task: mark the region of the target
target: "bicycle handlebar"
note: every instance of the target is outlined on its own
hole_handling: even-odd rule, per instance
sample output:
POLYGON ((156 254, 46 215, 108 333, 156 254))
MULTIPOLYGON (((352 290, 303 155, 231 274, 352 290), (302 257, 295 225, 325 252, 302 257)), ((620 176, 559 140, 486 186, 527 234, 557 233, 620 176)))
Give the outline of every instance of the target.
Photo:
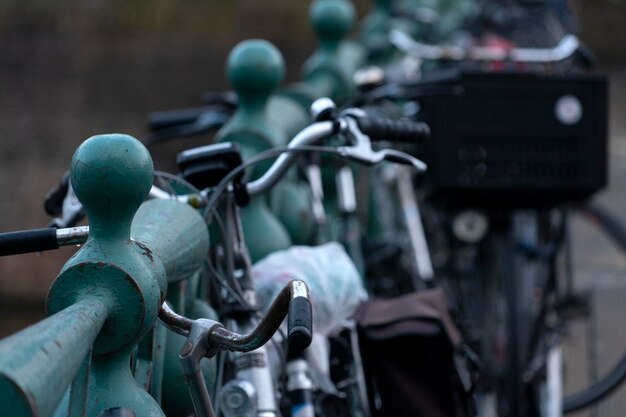
POLYGON ((148 117, 148 123, 149 127, 152 131, 195 122, 200 116, 218 111, 232 113, 237 106, 237 99, 233 92, 229 91, 227 92, 206 92, 202 94, 202 99, 204 106, 172 110, 158 111, 150 113, 148 117))
MULTIPOLYGON (((254 330, 245 336, 226 329, 221 323, 215 322, 209 323, 203 337, 210 347, 206 354, 211 355, 215 354, 217 350, 224 350, 246 352, 254 350, 264 345, 277 331, 284 319, 288 314, 288 342, 290 346, 299 349, 304 349, 309 346, 312 338, 312 312, 308 287, 303 281, 295 280, 289 282, 277 296, 265 315, 254 330)), ((184 336, 189 336, 196 321, 189 319, 174 312, 165 302, 159 313, 160 320, 171 330, 184 336)))
POLYGON ((410 35, 403 31, 395 29, 390 32, 389 40, 392 44, 405 53, 429 60, 440 60, 444 59, 456 61, 466 60, 483 61, 500 61, 509 60, 518 62, 537 63, 555 63, 571 57, 582 47, 578 38, 572 34, 565 35, 554 48, 522 48, 498 49, 483 47, 476 47, 464 48, 453 45, 430 45, 416 41, 410 35))
POLYGON ((196 414, 200 417, 214 417, 214 413, 200 366, 200 361, 205 357, 212 357, 222 350, 248 352, 262 347, 274 334, 287 314, 290 316, 288 321, 289 331, 288 341, 290 349, 304 349, 310 344, 312 336, 312 320, 308 289, 303 281, 295 280, 288 283, 277 296, 265 315, 253 331, 246 335, 242 335, 228 330, 220 323, 212 320, 204 319, 191 320, 173 312, 165 302, 162 306, 159 315, 160 320, 168 327, 179 334, 186 335, 187 339, 179 354, 180 360, 196 414))
POLYGON ((182 109, 159 111, 153 112, 148 115, 148 123, 149 129, 153 131, 170 127, 194 122, 199 116, 208 111, 214 110, 209 106, 201 106, 203 107, 186 108, 182 109))
MULTIPOLYGON (((302 130, 289 144, 289 148, 295 149, 299 146, 315 144, 323 138, 336 133, 344 133, 349 134, 354 142, 353 146, 341 146, 336 148, 342 156, 355 160, 362 163, 374 164, 386 159, 393 162, 405 164, 413 166, 417 171, 422 172, 426 170, 426 164, 406 153, 391 149, 386 149, 375 151, 371 148, 371 140, 384 140, 408 142, 421 142, 430 136, 430 130, 427 124, 406 120, 395 120, 378 117, 372 117, 359 109, 346 109, 338 117, 334 117, 335 106, 333 102, 325 97, 313 103, 312 108, 319 118, 331 119, 318 121, 302 130)), ((297 159, 297 151, 282 154, 263 176, 254 181, 247 184, 247 191, 250 196, 254 196, 264 193, 277 183, 297 159)))
MULTIPOLYGON (((394 120, 370 117, 358 109, 348 109, 332 120, 317 121, 304 129, 294 137, 287 147, 295 150, 299 147, 316 143, 323 138, 336 133, 349 134, 353 145, 337 147, 338 154, 362 163, 373 164, 386 160, 393 162, 411 165, 418 171, 426 171, 426 165, 421 161, 405 153, 392 149, 372 150, 370 139, 410 142, 421 142, 431 134, 427 124, 405 120, 394 120)), ((48 228, 4 233, 0 233, 0 256, 4 256, 58 249, 60 246, 85 243, 89 233, 89 226, 64 228, 48 228)), ((245 185, 250 196, 257 196, 267 191, 279 181, 296 160, 298 152, 284 152, 261 177, 245 185)), ((197 207, 202 206, 210 190, 203 190, 201 194, 173 195, 153 185, 148 196, 154 199, 172 199, 197 207)), ((319 111, 327 117, 330 113, 332 101, 324 101, 328 111, 319 111)), ((76 201, 77 209, 82 212, 82 206, 76 201)))
POLYGON ((232 111, 228 110, 218 110, 210 108, 203 108, 199 109, 188 109, 173 111, 155 113, 151 115, 150 125, 152 132, 141 139, 147 145, 151 145, 171 139, 198 134, 218 129, 224 125, 232 115, 232 111))
POLYGON ((142 140, 146 145, 150 145, 171 139, 198 134, 217 129, 224 125, 234 112, 237 106, 237 99, 233 92, 223 92, 219 93, 211 92, 205 92, 202 99, 205 104, 204 106, 198 107, 153 112, 148 115, 148 123, 151 133, 145 136, 142 140))
POLYGON ((3 256, 43 251, 59 248, 56 233, 56 229, 52 228, 44 228, 42 229, 37 229, 4 233, 0 234, 0 256, 3 256))
POLYGON ((60 246, 64 246, 84 243, 88 237, 88 226, 77 227, 60 229, 52 228, 46 228, 0 233, 0 256, 4 256, 29 253, 58 249, 60 246))
MULTIPOLYGON (((274 186, 282 177, 297 159, 298 152, 287 152, 280 155, 279 157, 265 173, 259 178, 247 184, 247 189, 248 193, 251 197, 259 195, 265 192, 274 186)), ((337 128, 333 122, 329 121, 318 122, 306 127, 293 138, 289 143, 288 148, 297 148, 298 146, 314 144, 323 138, 328 136, 336 132, 337 128)))
POLYGON ((373 140, 387 140, 397 142, 417 143, 422 142, 430 137, 430 129, 428 125, 424 123, 416 122, 409 120, 398 120, 374 117, 357 118, 357 123, 361 131, 373 140))

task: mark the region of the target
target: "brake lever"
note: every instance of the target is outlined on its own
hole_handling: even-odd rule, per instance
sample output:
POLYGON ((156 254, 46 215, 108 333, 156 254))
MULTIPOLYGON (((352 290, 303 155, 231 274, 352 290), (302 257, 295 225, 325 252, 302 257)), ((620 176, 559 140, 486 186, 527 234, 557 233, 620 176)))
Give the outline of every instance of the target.
POLYGON ((383 159, 382 155, 377 154, 372 150, 370 138, 359 130, 358 126, 355 120, 350 117, 345 118, 347 130, 350 135, 350 139, 354 140, 354 144, 350 146, 341 146, 337 147, 337 151, 343 156, 357 161, 363 163, 371 165, 381 162, 383 159))
POLYGON ((376 151, 372 149, 370 138, 360 130, 356 121, 353 117, 345 117, 347 129, 355 143, 353 146, 341 146, 337 148, 340 154, 345 157, 365 164, 372 165, 379 163, 385 160, 392 162, 411 166, 419 173, 427 171, 427 165, 422 161, 404 152, 393 149, 384 149, 376 151))
POLYGON ((382 154, 384 160, 395 163, 412 166, 418 173, 423 173, 427 171, 427 164, 411 155, 407 153, 394 149, 384 149, 376 152, 382 154))

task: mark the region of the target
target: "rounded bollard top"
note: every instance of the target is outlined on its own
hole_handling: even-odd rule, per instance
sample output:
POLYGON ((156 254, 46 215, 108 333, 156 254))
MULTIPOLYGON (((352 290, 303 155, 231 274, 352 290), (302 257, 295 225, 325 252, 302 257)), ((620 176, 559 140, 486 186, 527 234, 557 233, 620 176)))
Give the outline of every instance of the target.
POLYGON ((242 106, 248 106, 258 102, 264 103, 277 86, 282 82, 285 72, 285 64, 281 52, 271 43, 265 40, 255 39, 244 41, 235 46, 229 55, 226 67, 228 79, 238 96, 242 106))
POLYGON ((316 0, 311 5, 309 12, 310 22, 314 31, 315 32, 322 47, 335 48, 354 26, 356 15, 355 9, 351 2, 347 0, 316 0))
POLYGON ((106 320, 94 343, 93 354, 99 355, 117 352, 135 344, 152 328, 165 295, 166 287, 166 272, 161 260, 150 248, 141 242, 130 240, 131 226, 135 214, 149 192, 152 185, 154 168, 150 154, 141 142, 130 136, 122 134, 106 134, 90 137, 79 146, 73 156, 71 170, 71 183, 76 195, 85 209, 89 222, 89 239, 74 256, 67 261, 48 293, 47 308, 49 316, 85 299, 95 299, 102 303, 106 310, 106 320))
POLYGON ((153 163, 149 153, 143 144, 131 136, 122 134, 105 134, 91 137, 81 144, 73 155, 71 170, 71 184, 78 198, 84 207, 90 222, 90 236, 102 239, 129 238, 131 222, 135 213, 149 192, 153 178, 153 163))

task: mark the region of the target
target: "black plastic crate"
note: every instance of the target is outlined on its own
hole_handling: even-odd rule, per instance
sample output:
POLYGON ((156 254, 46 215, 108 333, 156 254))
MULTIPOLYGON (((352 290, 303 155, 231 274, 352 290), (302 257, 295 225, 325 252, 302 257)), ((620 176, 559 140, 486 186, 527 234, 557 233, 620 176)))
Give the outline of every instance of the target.
POLYGON ((429 170, 425 177, 425 185, 432 198, 454 205, 525 207, 549 206, 560 202, 584 199, 607 184, 607 79, 602 76, 550 76, 533 74, 464 72, 457 70, 434 79, 422 81, 415 89, 421 109, 421 117, 431 125, 432 138, 420 148, 420 154, 429 165, 429 170))

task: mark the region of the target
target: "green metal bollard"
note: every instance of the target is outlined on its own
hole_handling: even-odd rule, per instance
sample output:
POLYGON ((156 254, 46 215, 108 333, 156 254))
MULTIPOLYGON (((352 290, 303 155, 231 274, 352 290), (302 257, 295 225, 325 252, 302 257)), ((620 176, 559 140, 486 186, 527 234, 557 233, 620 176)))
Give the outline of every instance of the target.
MULTIPOLYGON (((353 27, 356 19, 356 12, 351 2, 347 0, 316 0, 310 6, 310 21, 313 29, 317 36, 319 48, 307 61, 303 67, 303 83, 307 85, 317 93, 316 97, 327 96, 339 104, 357 90, 353 78, 355 72, 365 64, 366 57, 364 48, 355 42, 344 39, 353 27)), ((329 219, 331 238, 335 239, 339 238, 336 188, 335 183, 338 167, 324 162, 321 169, 324 192, 324 206, 329 219)))
MULTIPOLYGON (((286 144, 290 138, 269 115, 268 102, 272 93, 282 80, 284 72, 284 64, 281 54, 271 43, 261 40, 248 40, 237 45, 229 56, 227 64, 228 77, 239 98, 240 105, 232 119, 217 134, 217 141, 236 142, 240 145, 244 161, 265 150, 286 144)), ((265 195, 252 199, 249 205, 241 210, 243 228, 247 244, 252 261, 257 261, 268 254, 292 246, 292 235, 298 240, 300 234, 307 233, 306 222, 290 227, 291 234, 268 208, 265 195)), ((309 219, 307 195, 301 191, 287 190, 290 202, 288 211, 299 213, 295 217, 309 219)), ((250 178, 257 178, 267 170, 271 162, 257 164, 251 172, 250 178)), ((281 119, 289 119, 291 113, 284 112, 275 116, 281 119)), ((293 108, 298 108, 294 102, 293 108)))
MULTIPOLYGON (((270 43, 263 40, 246 40, 235 46, 229 55, 226 67, 227 75, 230 83, 238 96, 239 105, 234 115, 216 135, 216 140, 222 142, 237 142, 241 148, 243 159, 247 160, 261 152, 277 146, 285 145, 288 140, 284 132, 270 121, 268 107, 268 101, 272 93, 283 79, 285 70, 284 62, 281 53, 270 43)), ((266 171, 270 163, 256 165, 251 171, 251 178, 258 178, 266 171)))
POLYGON ((316 0, 310 6, 310 21, 313 29, 318 39, 318 49, 305 63, 303 67, 303 80, 309 87, 310 91, 314 91, 318 97, 327 96, 339 104, 356 90, 352 78, 355 71, 365 63, 365 52, 361 46, 356 43, 344 39, 354 25, 356 17, 355 8, 349 0, 316 0))
POLYGON ((430 7, 421 0, 374 0, 372 9, 363 19, 360 23, 360 28, 359 41, 364 46, 367 51, 368 59, 368 64, 373 65, 384 66, 400 59, 403 55, 389 42, 389 37, 392 29, 399 29, 408 33, 416 39, 424 40, 426 36, 432 32, 432 24, 428 23, 422 23, 406 19, 394 17, 392 12, 394 8, 399 7, 410 10, 416 8, 429 9, 433 15, 435 15, 434 6, 430 7))
POLYGON ((20 417, 51 416, 64 395, 83 362, 107 317, 108 311, 106 304, 96 298, 86 297, 70 307, 0 342, 0 416, 20 417))
MULTIPOLYGON (((132 224, 131 233, 134 240, 144 243, 164 264, 167 276, 168 288, 168 300, 170 295, 175 296, 179 287, 188 284, 183 279, 188 280, 204 266, 209 249, 208 229, 201 216, 189 206, 172 200, 153 200, 143 203, 137 212, 132 224)), ((142 341, 140 348, 147 343, 153 352, 144 352, 140 349, 135 377, 139 382, 144 382, 144 386, 159 403, 166 415, 173 417, 191 415, 193 408, 177 354, 186 338, 166 330, 161 324, 156 324, 152 331, 142 341), (176 390, 172 390, 172 383, 183 385, 176 390), (142 371, 145 375, 137 374, 142 371)), ((209 387, 215 382, 215 360, 203 360, 203 369, 209 387)), ((182 306, 176 310, 192 318, 199 318, 192 310, 190 315, 182 306)), ((203 318, 216 318, 214 313, 203 318)), ((209 306, 204 312, 212 312, 209 306)), ((195 298, 193 302, 202 302, 195 298)))
POLYGON ((392 8, 397 2, 397 0, 373 0, 373 6, 370 11, 363 19, 360 24, 360 41, 368 51, 370 56, 369 63, 382 65, 394 57, 394 49, 389 42, 389 34, 394 25, 394 20, 391 14, 392 8))
POLYGON ((445 42, 455 31, 459 30, 463 23, 478 13, 478 6, 476 1, 472 0, 437 0, 435 3, 439 18, 434 28, 433 36, 430 42, 439 43, 445 42))
POLYGON ((204 221, 199 213, 190 206, 171 200, 152 200, 144 203, 140 206, 134 218, 131 229, 131 236, 136 241, 141 242, 155 254, 163 264, 166 271, 167 283, 171 284, 190 277, 199 269, 203 267, 209 250, 209 241, 208 230, 204 221))
POLYGON ((65 265, 50 291, 47 302, 50 318, 0 343, 0 349, 4 352, 0 366, 0 409, 12 410, 1 415, 24 416, 50 416, 79 370, 92 350, 90 393, 87 415, 95 415, 101 410, 117 406, 129 407, 140 416, 161 416, 160 409, 148 394, 137 387, 130 373, 130 351, 153 324, 165 291, 165 271, 160 261, 154 259, 148 250, 130 241, 130 226, 134 214, 150 189, 153 171, 152 162, 146 149, 136 140, 124 135, 109 135, 91 138, 81 145, 74 155, 72 166, 72 182, 76 193, 83 204, 91 221, 90 239, 65 265), (101 394, 113 391, 122 393, 116 397, 101 394), (121 378, 110 378, 114 373, 121 378))
MULTIPOLYGON (((47 305, 49 313, 60 311, 86 297, 95 297, 103 301, 107 308, 107 319, 93 347, 86 398, 86 407, 86 414, 92 417, 109 408, 124 407, 133 411, 137 416, 159 416, 164 415, 155 400, 135 382, 130 367, 131 354, 142 337, 153 327, 166 291, 166 273, 162 263, 145 244, 130 240, 131 224, 135 213, 151 188, 153 172, 152 161, 147 150, 136 140, 128 135, 98 135, 85 141, 75 152, 72 162, 71 180, 77 196, 85 208, 90 224, 90 237, 79 252, 66 263, 53 285, 48 296, 47 305)), ((70 399, 70 410, 74 406, 70 399)))
POLYGON ((282 131, 286 140, 284 145, 305 127, 310 123, 309 107, 313 100, 309 100, 304 106, 302 102, 296 100, 288 94, 284 94, 281 90, 277 90, 275 94, 270 97, 268 105, 268 116, 270 123, 282 131))
POLYGON ((130 369, 131 355, 140 340, 154 325, 166 291, 166 272, 175 282, 184 274, 200 267, 208 246, 208 232, 200 215, 184 204, 165 201, 147 203, 133 223, 135 213, 152 185, 153 167, 149 154, 142 144, 130 136, 114 134, 96 136, 85 141, 74 154, 72 165, 72 185, 87 213, 90 223, 90 235, 88 241, 64 266, 49 292, 47 303, 49 318, 0 342, 0 416, 51 416, 72 383, 67 407, 71 416, 80 415, 95 416, 106 409, 122 407, 133 411, 137 417, 161 417, 163 413, 157 403, 135 380, 130 369), (131 240, 131 222, 137 240, 131 240))

